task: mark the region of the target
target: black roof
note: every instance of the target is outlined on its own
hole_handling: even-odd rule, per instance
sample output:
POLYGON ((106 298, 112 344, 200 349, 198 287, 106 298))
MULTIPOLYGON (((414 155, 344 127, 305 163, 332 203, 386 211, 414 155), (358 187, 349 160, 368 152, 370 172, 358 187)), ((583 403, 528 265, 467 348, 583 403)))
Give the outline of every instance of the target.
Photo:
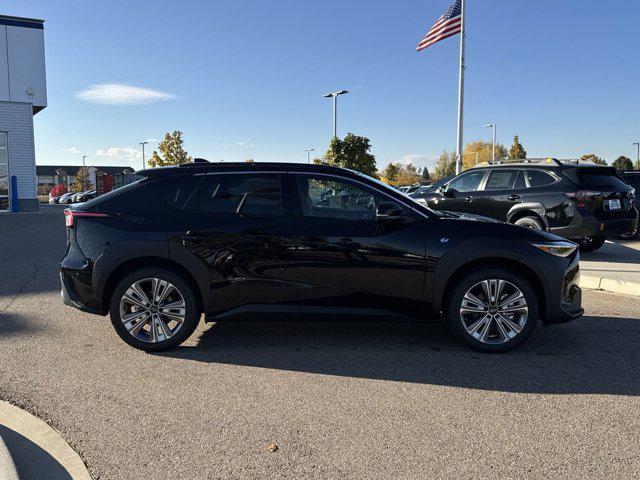
POLYGON ((589 161, 585 161, 578 159, 573 159, 561 160, 554 158, 526 158, 528 159, 502 160, 494 162, 484 162, 474 166, 471 168, 495 168, 526 167, 561 168, 588 167, 588 168, 597 167, 609 167, 606 165, 599 165, 589 161))
POLYGON ((268 171, 292 171, 301 170, 322 172, 329 173, 349 173, 353 175, 360 175, 359 173, 351 170, 339 167, 322 164, 292 163, 282 162, 217 162, 213 163, 205 162, 199 162, 185 164, 178 166, 162 167, 137 171, 136 174, 147 177, 155 177, 192 172, 233 171, 249 171, 253 170, 268 171))
MULTIPOLYGON (((83 165, 36 165, 36 175, 56 175, 59 170, 65 170, 68 175, 74 175, 83 165)), ((111 175, 127 172, 132 172, 135 170, 128 166, 90 166, 111 175)))

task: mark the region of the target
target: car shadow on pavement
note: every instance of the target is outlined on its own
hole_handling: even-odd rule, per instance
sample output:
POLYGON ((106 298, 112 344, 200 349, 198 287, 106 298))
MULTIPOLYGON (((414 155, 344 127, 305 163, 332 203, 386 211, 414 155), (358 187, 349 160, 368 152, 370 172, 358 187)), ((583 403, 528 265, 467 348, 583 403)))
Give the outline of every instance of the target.
POLYGON ((7 338, 7 337, 35 333, 41 330, 41 327, 37 326, 33 320, 33 319, 28 316, 12 313, 0 312, 0 340, 7 338))
POLYGON ((0 425, 0 435, 6 444, 21 479, 71 480, 72 478, 66 469, 52 456, 38 445, 19 433, 3 425, 0 425))
POLYGON ((630 241, 628 245, 623 242, 616 240, 616 241, 606 243, 604 247, 593 252, 581 252, 580 254, 581 260, 592 262, 621 263, 637 264, 640 263, 640 250, 632 247, 630 241))
POLYGON ((544 327, 540 326, 527 343, 512 352, 504 354, 483 354, 470 349, 452 338, 442 324, 406 323, 296 323, 254 322, 221 323, 208 326, 192 346, 183 346, 160 355, 189 360, 350 377, 429 384, 509 392, 569 394, 579 393, 592 394, 640 395, 640 349, 640 319, 596 317, 586 317, 571 324, 544 327))

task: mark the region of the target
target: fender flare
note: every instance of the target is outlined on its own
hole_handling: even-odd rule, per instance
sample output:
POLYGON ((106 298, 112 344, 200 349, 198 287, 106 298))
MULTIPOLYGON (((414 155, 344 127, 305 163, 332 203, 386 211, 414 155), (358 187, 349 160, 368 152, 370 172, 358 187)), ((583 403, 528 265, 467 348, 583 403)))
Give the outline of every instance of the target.
POLYGON ((542 204, 535 202, 526 202, 524 203, 520 203, 515 205, 508 211, 506 219, 506 223, 512 223, 512 218, 518 213, 525 211, 530 211, 536 214, 541 220, 546 231, 549 231, 549 226, 548 221, 546 217, 546 208, 542 204))

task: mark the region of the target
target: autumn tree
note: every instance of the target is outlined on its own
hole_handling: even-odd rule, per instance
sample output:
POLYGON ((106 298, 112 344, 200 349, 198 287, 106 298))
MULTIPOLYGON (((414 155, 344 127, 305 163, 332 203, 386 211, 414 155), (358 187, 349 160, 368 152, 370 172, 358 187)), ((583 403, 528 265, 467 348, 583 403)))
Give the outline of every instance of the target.
POLYGON ((524 148, 520 142, 518 135, 514 135, 513 143, 510 148, 508 154, 508 158, 513 160, 518 159, 525 159, 527 154, 526 150, 524 148))
POLYGON ((381 173, 380 171, 380 180, 390 185, 394 185, 397 184, 398 174, 398 164, 393 163, 389 163, 381 173))
POLYGON ((329 147, 322 159, 315 159, 313 163, 320 163, 352 169, 371 176, 376 176, 376 167, 375 156, 370 153, 371 146, 368 138, 348 133, 343 140, 337 137, 333 138, 329 147))
POLYGON ((88 167, 80 167, 80 168, 75 175, 73 184, 71 186, 71 192, 83 192, 91 189, 93 186, 90 181, 90 175, 88 167))
POLYGON ((192 162, 192 158, 183 148, 182 131, 175 131, 172 133, 166 132, 163 141, 159 142, 158 149, 161 154, 154 150, 151 158, 148 162, 149 166, 154 167, 168 166, 175 165, 179 165, 192 162))
MULTIPOLYGON (((492 142, 480 140, 477 140, 466 144, 463 150, 463 170, 472 167, 478 163, 490 163, 492 160, 492 142)), ((496 143, 495 152, 495 160, 503 160, 507 158, 508 154, 506 147, 500 143, 496 143)))
POLYGON ((615 160, 613 161, 612 166, 618 170, 633 170, 633 164, 630 158, 629 158, 625 156, 620 156, 615 160))
POLYGON ((603 159, 592 153, 587 154, 583 155, 579 158, 579 161, 589 162, 589 161, 594 163, 598 165, 607 165, 607 162, 603 159))
POLYGON ((456 156, 453 151, 449 151, 445 149, 441 154, 438 159, 433 173, 433 180, 439 180, 445 177, 456 174, 455 173, 456 168, 455 164, 456 160, 456 156))
POLYGON ((431 178, 430 175, 428 168, 425 166, 422 171, 421 174, 421 181, 425 182, 429 182, 431 178))

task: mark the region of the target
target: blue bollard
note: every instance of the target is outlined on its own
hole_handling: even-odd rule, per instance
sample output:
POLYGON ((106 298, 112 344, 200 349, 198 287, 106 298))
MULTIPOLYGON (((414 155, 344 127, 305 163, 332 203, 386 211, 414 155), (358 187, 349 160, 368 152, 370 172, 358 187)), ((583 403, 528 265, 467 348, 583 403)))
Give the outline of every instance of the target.
POLYGON ((17 177, 13 174, 11 177, 11 210, 14 214, 15 213, 19 212, 18 197, 17 177))

